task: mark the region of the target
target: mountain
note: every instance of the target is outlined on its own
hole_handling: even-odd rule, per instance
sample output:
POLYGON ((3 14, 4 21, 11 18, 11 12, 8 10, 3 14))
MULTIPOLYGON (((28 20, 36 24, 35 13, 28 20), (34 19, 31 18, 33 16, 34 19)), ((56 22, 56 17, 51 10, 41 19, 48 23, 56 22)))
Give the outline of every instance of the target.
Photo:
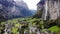
POLYGON ((34 15, 35 15, 37 11, 35 10, 30 10, 33 16, 34 15))
POLYGON ((20 1, 14 1, 16 2, 16 6, 17 5, 24 8, 29 9, 26 3, 22 0, 20 1))
POLYGON ((32 13, 29 9, 27 5, 24 1, 16 1, 16 5, 15 5, 20 11, 23 17, 24 16, 25 17, 33 15, 32 14, 32 13))
POLYGON ((39 4, 43 5, 44 4, 46 0, 42 0, 37 4, 39 4))
POLYGON ((44 9, 45 0, 40 0, 37 4, 37 9, 36 14, 32 17, 38 18, 42 18, 42 14, 44 9))
POLYGON ((23 1, 22 1, 18 2, 20 1, 16 2, 13 0, 0 0, 0 21, 3 20, 5 20, 13 18, 21 17, 25 17, 32 16, 32 12, 29 10, 27 4, 23 1))

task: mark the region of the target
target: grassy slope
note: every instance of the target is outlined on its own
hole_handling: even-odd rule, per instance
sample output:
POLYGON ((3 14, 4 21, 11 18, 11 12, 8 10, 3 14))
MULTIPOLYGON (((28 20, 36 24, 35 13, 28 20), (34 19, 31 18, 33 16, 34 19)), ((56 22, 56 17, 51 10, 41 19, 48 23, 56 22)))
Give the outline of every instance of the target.
MULTIPOLYGON (((12 19, 4 22, 1 22, 1 25, 7 24, 6 23, 15 23, 15 27, 17 27, 22 24, 19 24, 20 22, 19 21, 25 21, 30 23, 34 23, 34 21, 37 21, 38 20, 39 21, 40 20, 35 18, 33 20, 32 18, 16 18, 16 19, 12 19)), ((52 32, 59 32, 60 33, 60 28, 58 26, 53 26, 53 27, 48 28, 48 30, 52 31, 52 32)), ((15 31, 14 29, 13 31, 15 31)), ((39 23, 41 23, 39 22, 39 23)), ((41 21, 42 22, 42 21, 41 21)), ((1 29, 1 28, 0 29, 1 29)))
POLYGON ((52 32, 58 32, 60 34, 60 27, 56 26, 52 26, 54 27, 51 27, 47 30, 50 30, 52 32))

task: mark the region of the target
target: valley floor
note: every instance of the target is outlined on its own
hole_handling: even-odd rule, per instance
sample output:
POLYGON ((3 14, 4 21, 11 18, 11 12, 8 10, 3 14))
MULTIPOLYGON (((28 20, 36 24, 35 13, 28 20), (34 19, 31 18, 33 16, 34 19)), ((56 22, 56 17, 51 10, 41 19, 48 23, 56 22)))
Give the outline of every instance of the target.
POLYGON ((13 19, 5 21, 0 23, 0 34, 60 34, 60 27, 59 27, 56 25, 49 28, 43 28, 45 27, 44 24, 43 20, 42 20, 39 18, 15 18, 17 19, 13 19))

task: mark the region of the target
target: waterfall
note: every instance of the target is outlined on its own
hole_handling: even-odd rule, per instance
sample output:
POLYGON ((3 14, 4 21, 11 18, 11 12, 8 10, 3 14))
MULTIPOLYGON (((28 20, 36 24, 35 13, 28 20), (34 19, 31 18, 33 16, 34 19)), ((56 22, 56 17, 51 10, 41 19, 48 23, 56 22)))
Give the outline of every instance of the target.
POLYGON ((47 2, 49 1, 46 0, 45 5, 45 15, 44 20, 46 20, 47 14, 48 6, 47 2))

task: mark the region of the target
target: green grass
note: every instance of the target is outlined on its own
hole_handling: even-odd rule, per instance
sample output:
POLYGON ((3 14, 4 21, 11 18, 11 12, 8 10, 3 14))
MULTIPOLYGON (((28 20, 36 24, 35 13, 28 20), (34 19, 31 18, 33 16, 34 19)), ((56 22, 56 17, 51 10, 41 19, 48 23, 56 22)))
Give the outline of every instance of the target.
POLYGON ((55 32, 53 31, 57 32, 60 28, 57 26, 52 26, 54 27, 51 27, 48 29, 52 31, 55 32))
MULTIPOLYGON (((27 26, 29 26, 29 24, 30 24, 30 26, 36 26, 36 23, 39 23, 37 25, 39 25, 41 28, 45 30, 42 30, 44 32, 46 31, 46 29, 44 29, 44 23, 43 20, 40 20, 40 18, 33 18, 33 19, 32 18, 15 18, 15 19, 8 20, 4 22, 1 22, 1 24, 2 26, 0 27, 0 30, 4 28, 3 25, 5 25, 7 22, 9 25, 10 23, 14 23, 14 25, 15 27, 12 28, 12 31, 13 33, 17 34, 17 29, 19 29, 16 27, 23 26, 23 24, 20 24, 21 23, 21 21, 27 22, 28 24, 27 26), (30 23, 31 23, 31 24, 30 23)), ((60 28, 58 26, 54 26, 47 29, 50 30, 51 32, 57 32, 60 33, 60 28)))
POLYGON ((54 27, 51 27, 47 30, 50 30, 52 32, 58 32, 60 34, 59 31, 60 33, 60 27, 56 26, 52 26, 54 27))

